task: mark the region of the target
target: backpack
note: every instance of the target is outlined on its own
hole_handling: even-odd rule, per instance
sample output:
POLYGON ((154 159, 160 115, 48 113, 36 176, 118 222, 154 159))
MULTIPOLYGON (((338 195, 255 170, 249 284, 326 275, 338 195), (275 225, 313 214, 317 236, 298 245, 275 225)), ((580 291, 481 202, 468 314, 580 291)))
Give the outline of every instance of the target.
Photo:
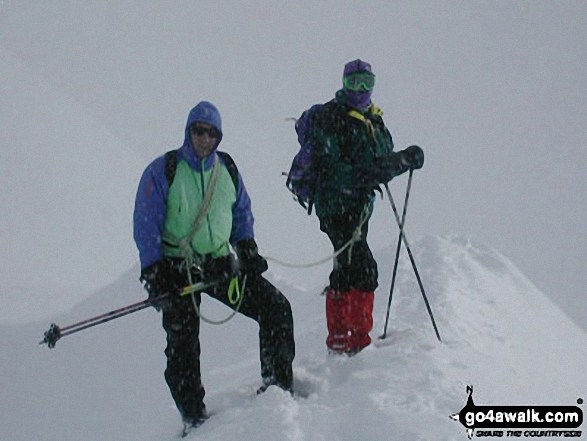
MULTIPOLYGON (((178 150, 172 150, 165 153, 165 175, 170 188, 174 180, 178 163, 178 150)), ((236 164, 233 159, 228 153, 220 151, 216 152, 223 161, 226 166, 231 177, 236 190, 238 193, 239 181, 238 177, 239 173, 236 164)))
POLYGON ((293 159, 287 179, 286 186, 293 194, 298 203, 310 214, 312 210, 314 197, 314 193, 318 183, 318 175, 314 159, 314 145, 309 139, 309 132, 315 115, 318 110, 322 108, 323 104, 316 104, 309 109, 303 112, 300 118, 296 121, 295 128, 300 146, 300 149, 293 159))

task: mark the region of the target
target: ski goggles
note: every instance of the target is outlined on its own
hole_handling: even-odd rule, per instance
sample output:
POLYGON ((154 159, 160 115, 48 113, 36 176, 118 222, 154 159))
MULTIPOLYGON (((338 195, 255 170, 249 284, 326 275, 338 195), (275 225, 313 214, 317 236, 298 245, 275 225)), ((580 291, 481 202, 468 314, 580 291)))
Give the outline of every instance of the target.
POLYGON ((195 124, 190 127, 191 133, 197 136, 203 136, 207 133, 210 138, 214 138, 216 139, 220 138, 220 131, 216 128, 212 126, 204 126, 196 124, 195 124))
POLYGON ((344 77, 343 82, 345 88, 352 91, 358 91, 362 89, 366 91, 372 91, 375 85, 375 75, 371 73, 365 72, 360 72, 348 75, 344 77))

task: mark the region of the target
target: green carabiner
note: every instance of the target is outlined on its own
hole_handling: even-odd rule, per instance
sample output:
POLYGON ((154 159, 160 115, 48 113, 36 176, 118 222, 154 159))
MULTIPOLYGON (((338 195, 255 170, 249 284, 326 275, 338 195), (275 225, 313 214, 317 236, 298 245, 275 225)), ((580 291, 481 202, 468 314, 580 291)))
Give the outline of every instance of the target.
POLYGON ((231 305, 235 305, 239 302, 241 295, 241 293, 239 285, 238 276, 236 276, 231 279, 228 290, 228 298, 231 305), (236 292, 236 296, 234 295, 236 292))

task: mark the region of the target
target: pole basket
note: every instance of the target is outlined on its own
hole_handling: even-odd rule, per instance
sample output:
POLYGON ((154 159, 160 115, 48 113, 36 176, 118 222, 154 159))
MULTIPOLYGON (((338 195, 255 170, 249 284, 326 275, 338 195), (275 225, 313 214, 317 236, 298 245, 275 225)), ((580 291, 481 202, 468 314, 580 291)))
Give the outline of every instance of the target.
POLYGON ((38 344, 47 344, 50 349, 54 348, 57 342, 61 337, 61 329, 54 323, 52 323, 48 331, 44 332, 44 339, 38 344))

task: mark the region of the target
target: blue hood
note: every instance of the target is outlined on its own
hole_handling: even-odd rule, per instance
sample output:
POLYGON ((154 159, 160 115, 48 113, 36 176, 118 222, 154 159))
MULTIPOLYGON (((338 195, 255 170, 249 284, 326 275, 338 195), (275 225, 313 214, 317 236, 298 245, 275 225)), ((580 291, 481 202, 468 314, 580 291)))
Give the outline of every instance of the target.
POLYGON ((207 101, 203 101, 199 103, 190 111, 186 125, 185 132, 185 139, 184 144, 191 144, 191 140, 189 128, 195 123, 198 122, 206 123, 211 125, 218 129, 221 135, 219 141, 222 139, 222 125, 220 113, 216 107, 211 103, 207 101))
MULTIPOLYGON (((196 154, 191 139, 190 128, 194 123, 199 122, 210 124, 220 131, 220 136, 216 149, 222 140, 222 123, 220 113, 216 107, 211 103, 207 101, 200 101, 190 112, 186 123, 184 143, 181 149, 184 158, 189 162, 191 166, 198 170, 200 169, 200 159, 196 154)), ((214 155, 213 153, 207 160, 211 159, 214 155)), ((212 161, 206 161, 212 163, 212 161)))

